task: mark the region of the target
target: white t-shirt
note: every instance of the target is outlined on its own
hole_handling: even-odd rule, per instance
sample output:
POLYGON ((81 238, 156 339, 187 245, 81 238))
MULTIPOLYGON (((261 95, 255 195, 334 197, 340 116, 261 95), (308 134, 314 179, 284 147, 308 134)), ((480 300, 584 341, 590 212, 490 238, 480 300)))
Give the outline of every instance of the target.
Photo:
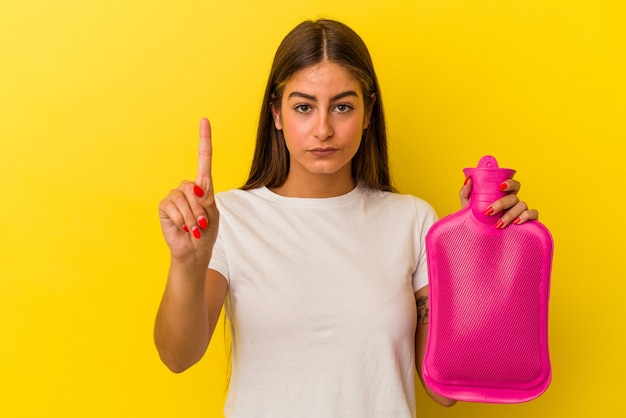
POLYGON ((227 417, 314 418, 415 417, 415 349, 416 307, 414 293, 428 283, 424 241, 427 230, 436 220, 435 212, 426 202, 413 196, 379 191, 359 186, 350 192, 338 197, 318 199, 283 197, 263 187, 249 191, 233 190, 216 195, 220 216, 219 234, 209 267, 221 273, 229 282, 226 312, 232 325, 233 339, 233 369, 225 412, 227 417))

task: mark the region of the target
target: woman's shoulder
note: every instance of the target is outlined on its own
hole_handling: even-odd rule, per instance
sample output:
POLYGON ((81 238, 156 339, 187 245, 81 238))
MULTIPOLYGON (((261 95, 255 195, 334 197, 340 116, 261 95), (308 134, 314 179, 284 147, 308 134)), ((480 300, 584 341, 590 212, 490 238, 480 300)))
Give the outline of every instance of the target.
POLYGON ((434 212, 432 205, 424 199, 412 194, 394 191, 385 191, 363 187, 363 193, 368 196, 373 200, 377 200, 384 204, 398 207, 401 206, 413 207, 420 212, 434 212))

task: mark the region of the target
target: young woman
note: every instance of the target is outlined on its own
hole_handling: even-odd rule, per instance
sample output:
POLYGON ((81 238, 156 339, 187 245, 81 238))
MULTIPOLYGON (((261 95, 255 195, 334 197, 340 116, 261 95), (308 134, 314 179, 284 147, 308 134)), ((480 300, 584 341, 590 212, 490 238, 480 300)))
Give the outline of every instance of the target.
MULTIPOLYGON (((304 21, 288 34, 277 50, 263 101, 255 151, 249 179, 242 188, 214 195, 211 174, 211 133, 208 119, 201 120, 198 175, 195 182, 184 181, 159 203, 162 231, 172 254, 169 275, 155 324, 155 341, 163 362, 173 371, 182 372, 200 360, 208 345, 223 305, 232 329, 232 376, 225 411, 228 417, 415 417, 415 374, 420 375, 428 328, 428 290, 424 237, 437 218, 432 208, 419 198, 394 192, 389 176, 385 123, 380 90, 368 50, 357 34, 345 25, 331 20, 304 21)), ((537 210, 529 210, 516 196, 521 184, 511 179, 500 186, 511 193, 491 205, 492 214, 504 212, 499 228, 537 218, 537 210)), ((463 205, 468 203, 471 180, 459 191, 463 205)), ((424 389, 443 406, 455 402, 424 389)))

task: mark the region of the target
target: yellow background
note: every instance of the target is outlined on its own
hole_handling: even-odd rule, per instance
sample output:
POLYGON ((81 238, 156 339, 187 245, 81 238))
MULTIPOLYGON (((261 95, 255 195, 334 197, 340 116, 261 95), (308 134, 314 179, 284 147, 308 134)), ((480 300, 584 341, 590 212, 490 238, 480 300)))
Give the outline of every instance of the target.
POLYGON ((273 53, 282 37, 302 19, 323 16, 341 19, 360 33, 370 48, 378 73, 388 116, 393 174, 398 189, 427 198, 442 216, 458 209, 457 191, 463 182, 462 167, 475 165, 482 154, 494 154, 502 165, 517 169, 524 199, 540 210, 542 222, 550 228, 556 241, 550 311, 550 342, 554 378, 549 390, 537 400, 519 405, 460 404, 448 411, 436 406, 418 389, 419 417, 620 417, 626 415, 623 399, 625 369, 624 176, 626 101, 626 11, 623 0, 537 0, 271 1, 24 0, 0 2, 0 417, 218 417, 225 394, 226 358, 220 332, 202 363, 182 375, 173 375, 160 364, 152 342, 153 320, 163 287, 169 258, 157 220, 157 202, 183 179, 195 177, 198 120, 206 114, 214 126, 214 177, 218 191, 242 185, 249 167, 260 101, 273 53))

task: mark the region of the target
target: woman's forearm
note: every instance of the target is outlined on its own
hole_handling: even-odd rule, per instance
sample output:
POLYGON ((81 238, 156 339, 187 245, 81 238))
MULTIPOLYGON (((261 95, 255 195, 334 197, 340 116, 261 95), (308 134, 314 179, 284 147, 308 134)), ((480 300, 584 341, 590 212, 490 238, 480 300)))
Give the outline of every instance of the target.
POLYGON ((441 405, 448 407, 454 405, 457 401, 440 395, 433 391, 424 383, 422 371, 422 367, 426 350, 428 334, 429 316, 428 285, 415 293, 417 313, 417 326, 415 338, 415 353, 416 369, 423 386, 430 397, 441 405))
MULTIPOLYGON (((173 371, 177 373, 184 371, 201 359, 205 352, 215 325, 216 317, 212 322, 209 311, 215 311, 215 307, 210 310, 207 300, 207 263, 183 261, 172 259, 164 294, 156 317, 154 335, 156 347, 163 362, 173 371)), ((226 293, 220 289, 210 289, 218 293, 217 302, 213 303, 219 303, 219 293, 226 293)), ((218 311, 221 307, 221 302, 218 311)))

